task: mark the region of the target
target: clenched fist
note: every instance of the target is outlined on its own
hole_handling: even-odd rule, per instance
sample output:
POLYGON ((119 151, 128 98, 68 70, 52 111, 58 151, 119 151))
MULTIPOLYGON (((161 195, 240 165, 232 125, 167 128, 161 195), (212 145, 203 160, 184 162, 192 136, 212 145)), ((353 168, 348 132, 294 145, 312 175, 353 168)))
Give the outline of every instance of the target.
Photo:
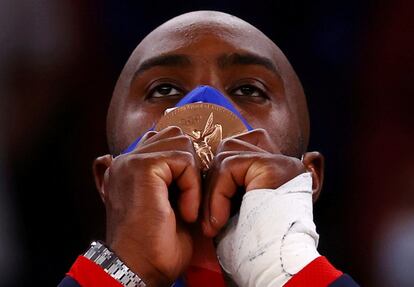
POLYGON ((200 172, 195 159, 194 149, 191 141, 178 127, 170 127, 158 132, 149 132, 144 136, 136 149, 131 153, 119 156, 112 160, 110 156, 99 158, 95 164, 95 173, 103 166, 107 167, 102 181, 97 182, 98 188, 105 204, 107 216, 107 244, 122 260, 150 286, 169 286, 184 270, 192 257, 192 239, 190 235, 188 225, 196 221, 200 204, 201 193, 200 172), (177 196, 177 210, 173 210, 169 197, 177 196), (177 189, 171 189, 173 182, 177 189), (169 193, 178 192, 175 196, 169 193))

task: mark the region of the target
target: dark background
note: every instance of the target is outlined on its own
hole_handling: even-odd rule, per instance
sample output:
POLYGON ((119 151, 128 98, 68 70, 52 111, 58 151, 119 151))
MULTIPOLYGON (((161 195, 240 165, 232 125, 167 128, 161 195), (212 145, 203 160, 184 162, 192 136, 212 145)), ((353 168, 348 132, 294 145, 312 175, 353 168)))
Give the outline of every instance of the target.
POLYGON ((315 207, 315 220, 321 237, 319 249, 338 268, 350 274, 363 286, 414 286, 414 154, 413 84, 414 78, 413 1, 388 0, 370 1, 143 1, 23 1, 3 0, 0 7, 0 286, 56 286, 77 256, 87 248, 90 241, 104 237, 104 210, 94 186, 91 170, 92 159, 107 152, 105 133, 105 114, 115 82, 130 53, 142 38, 159 24, 180 13, 203 9, 219 10, 233 14, 253 24, 275 41, 288 57, 303 83, 309 102, 312 128, 310 150, 320 150, 326 157, 326 179, 322 195, 315 207))

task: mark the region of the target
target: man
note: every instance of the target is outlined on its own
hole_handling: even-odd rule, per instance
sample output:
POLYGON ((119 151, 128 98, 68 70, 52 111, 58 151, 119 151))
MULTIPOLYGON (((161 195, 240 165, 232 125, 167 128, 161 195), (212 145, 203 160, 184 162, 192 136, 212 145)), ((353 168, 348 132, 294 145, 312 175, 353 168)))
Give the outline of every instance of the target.
MULTIPOLYGON (((97 158, 94 163, 95 181, 107 212, 107 235, 105 244, 96 242, 84 255, 79 257, 60 286, 170 286, 175 282, 176 286, 222 286, 235 284, 241 286, 357 286, 350 278, 334 268, 316 250, 318 237, 312 219, 312 199, 316 200, 321 190, 323 178, 323 157, 317 152, 306 152, 309 135, 309 123, 306 100, 301 85, 288 61, 275 44, 256 28, 236 17, 218 12, 200 11, 181 15, 163 24, 148 35, 137 47, 124 67, 114 91, 107 118, 107 134, 111 154, 97 158), (202 108, 211 103, 218 105, 241 121, 246 130, 220 140, 213 156, 210 149, 204 149, 204 159, 200 146, 208 142, 195 143, 201 136, 199 129, 191 136, 173 123, 157 129, 172 107, 186 107, 193 102, 201 102, 202 108), (232 199, 243 196, 241 206, 232 199)), ((211 133, 222 133, 211 129, 211 133)))

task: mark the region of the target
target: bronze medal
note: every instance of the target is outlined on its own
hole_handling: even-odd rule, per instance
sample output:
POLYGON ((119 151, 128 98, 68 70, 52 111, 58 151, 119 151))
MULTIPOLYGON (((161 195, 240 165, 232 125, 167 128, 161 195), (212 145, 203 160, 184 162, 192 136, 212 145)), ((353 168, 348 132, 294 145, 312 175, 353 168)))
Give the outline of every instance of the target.
POLYGON ((155 130, 159 131, 169 126, 178 126, 191 138, 196 152, 200 161, 200 166, 203 172, 208 170, 221 140, 231 136, 246 132, 247 130, 242 121, 237 116, 227 109, 217 105, 209 103, 192 103, 172 110, 164 115, 156 125, 155 130))

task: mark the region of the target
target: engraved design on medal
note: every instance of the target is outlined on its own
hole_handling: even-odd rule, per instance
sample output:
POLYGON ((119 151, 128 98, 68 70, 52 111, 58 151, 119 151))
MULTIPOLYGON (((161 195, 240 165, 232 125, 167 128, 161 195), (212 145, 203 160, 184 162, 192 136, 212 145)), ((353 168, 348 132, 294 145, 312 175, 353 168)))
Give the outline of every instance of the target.
POLYGON ((168 109, 155 126, 155 130, 159 131, 169 126, 179 126, 185 134, 189 136, 192 141, 198 160, 201 171, 205 174, 211 165, 215 154, 216 154, 218 146, 222 140, 231 136, 239 134, 247 130, 242 121, 232 112, 221 106, 209 103, 191 103, 178 108, 168 109))
POLYGON ((213 145, 216 149, 222 138, 222 125, 218 124, 213 124, 214 117, 212 111, 207 120, 203 131, 197 130, 199 129, 195 129, 188 135, 192 138, 194 147, 197 154, 201 161, 201 168, 203 172, 207 171, 209 168, 214 156, 212 149, 213 145))

